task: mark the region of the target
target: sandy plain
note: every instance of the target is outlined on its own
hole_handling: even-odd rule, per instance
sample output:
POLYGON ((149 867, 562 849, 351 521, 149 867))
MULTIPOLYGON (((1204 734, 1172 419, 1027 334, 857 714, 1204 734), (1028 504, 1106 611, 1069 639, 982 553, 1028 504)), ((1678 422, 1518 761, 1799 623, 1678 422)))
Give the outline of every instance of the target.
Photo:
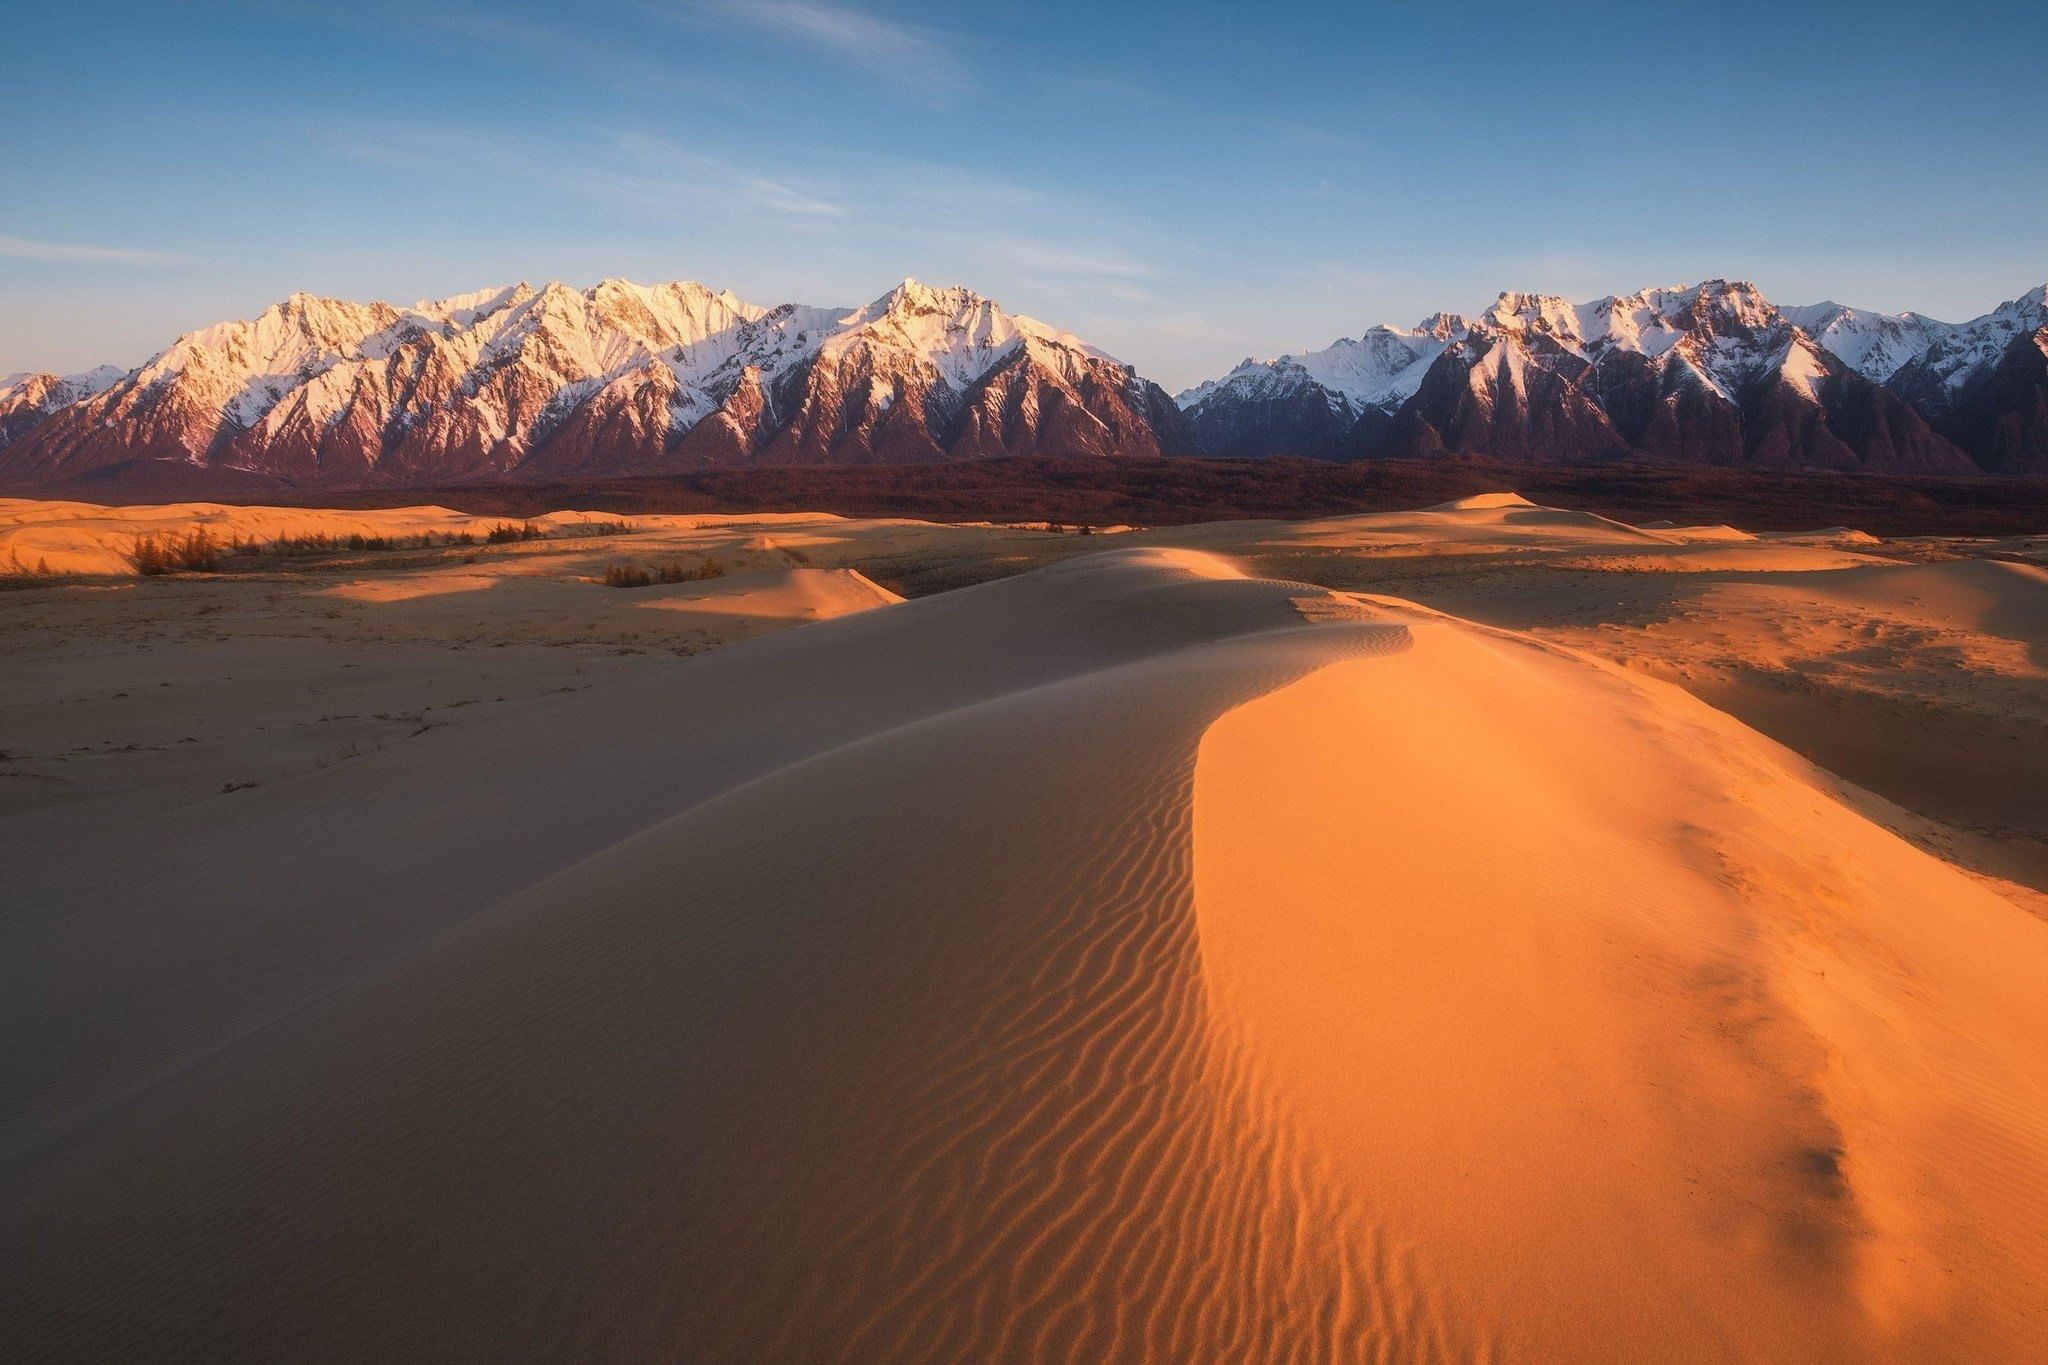
POLYGON ((480 536, 490 521, 448 512, 0 504, 0 559, 80 575, 0 592, 0 1178, 10 1276, 0 1343, 15 1358, 458 1359, 2029 1359, 2048 1328, 2048 581, 2042 541, 1912 541, 1625 524, 1498 494, 1413 513, 1098 533, 805 516, 538 518, 542 539, 238 560, 216 575, 125 574, 137 534, 480 536), (702 567, 722 577, 613 589, 611 565, 702 567))

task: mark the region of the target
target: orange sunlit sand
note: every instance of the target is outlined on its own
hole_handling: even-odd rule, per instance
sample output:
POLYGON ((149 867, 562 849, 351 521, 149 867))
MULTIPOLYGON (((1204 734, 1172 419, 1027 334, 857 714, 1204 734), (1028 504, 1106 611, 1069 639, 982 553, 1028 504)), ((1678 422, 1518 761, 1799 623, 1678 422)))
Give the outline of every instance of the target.
POLYGON ((1311 1359, 2027 1359, 2048 1333, 2048 820, 2024 779, 2048 751, 2048 573, 2013 549, 1631 525, 1499 494, 1412 513, 1063 536, 1043 529, 804 517, 650 517, 589 537, 566 515, 535 541, 137 581, 118 558, 138 528, 276 537, 305 516, 343 534, 416 535, 469 523, 460 513, 9 505, 0 540, 102 575, 0 596, 11 659, 0 811, 15 909, 0 925, 0 1152, 15 1266, 0 1334, 20 1358, 1311 1359), (622 590, 602 580, 623 561, 719 574, 622 590))

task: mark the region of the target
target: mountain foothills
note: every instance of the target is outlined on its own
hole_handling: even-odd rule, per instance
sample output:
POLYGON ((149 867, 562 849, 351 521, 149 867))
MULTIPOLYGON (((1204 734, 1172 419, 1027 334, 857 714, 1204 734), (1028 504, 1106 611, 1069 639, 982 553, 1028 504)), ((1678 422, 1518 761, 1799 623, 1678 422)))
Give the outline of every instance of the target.
POLYGON ((1717 280, 1572 305, 1554 296, 1505 293, 1477 319, 1437 314, 1410 330, 1377 327, 1322 350, 1243 365, 1179 397, 1205 453, 1290 454, 1340 458, 1464 456, 1539 463, 1635 458, 1721 466, 1745 465, 1945 474, 2048 474, 2048 286, 1969 322, 1951 325, 1914 314, 1886 315, 1830 303, 1780 309, 1750 284, 1717 280))
POLYGON ((1004 310, 970 290, 905 283, 864 308, 762 307, 690 282, 647 287, 610 279, 588 289, 523 284, 398 308, 295 295, 252 319, 186 334, 139 369, 0 380, 0 480, 19 488, 195 475, 249 483, 342 486, 653 472, 724 465, 907 464, 1016 455, 1151 457, 1167 454, 1457 459, 1576 464, 1618 459, 1899 473, 2048 475, 2048 286, 1961 325, 1826 304, 1779 308, 1750 284, 1717 280, 1573 305, 1555 296, 1506 293, 1477 318, 1437 313, 1411 329, 1377 327, 1318 351, 1247 362, 1177 398, 1074 335, 1004 310))

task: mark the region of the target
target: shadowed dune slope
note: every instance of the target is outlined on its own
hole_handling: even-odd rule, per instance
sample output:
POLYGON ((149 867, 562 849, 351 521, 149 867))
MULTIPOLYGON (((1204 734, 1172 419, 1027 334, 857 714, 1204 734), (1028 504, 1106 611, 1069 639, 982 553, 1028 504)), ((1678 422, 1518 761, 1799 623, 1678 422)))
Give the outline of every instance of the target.
POLYGON ((0 1315, 0 1349, 17 1358, 1219 1359, 2013 1357, 2038 1338, 2048 1285, 2047 926, 1854 814, 1798 759, 1678 692, 1565 652, 1407 608, 1247 577, 1197 551, 1108 554, 747 643, 558 703, 545 728, 506 720, 279 786, 265 804, 165 816, 95 864, 32 852, 36 915, 8 925, 6 1252, 18 1270, 0 1315))

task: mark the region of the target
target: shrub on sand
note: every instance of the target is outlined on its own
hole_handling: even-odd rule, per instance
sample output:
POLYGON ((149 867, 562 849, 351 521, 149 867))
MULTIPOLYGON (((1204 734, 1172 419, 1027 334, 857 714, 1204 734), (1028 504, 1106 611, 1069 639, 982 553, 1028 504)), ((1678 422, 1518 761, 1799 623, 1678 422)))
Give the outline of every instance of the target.
POLYGON ((152 534, 137 537, 128 556, 137 573, 152 576, 175 572, 210 572, 217 569, 223 546, 206 527, 200 526, 184 534, 168 533, 160 539, 152 534))
POLYGON ((659 583, 664 585, 721 578, 728 572, 719 560, 708 557, 694 567, 672 561, 651 568, 623 560, 607 567, 603 580, 605 585, 616 588, 639 588, 659 583))

